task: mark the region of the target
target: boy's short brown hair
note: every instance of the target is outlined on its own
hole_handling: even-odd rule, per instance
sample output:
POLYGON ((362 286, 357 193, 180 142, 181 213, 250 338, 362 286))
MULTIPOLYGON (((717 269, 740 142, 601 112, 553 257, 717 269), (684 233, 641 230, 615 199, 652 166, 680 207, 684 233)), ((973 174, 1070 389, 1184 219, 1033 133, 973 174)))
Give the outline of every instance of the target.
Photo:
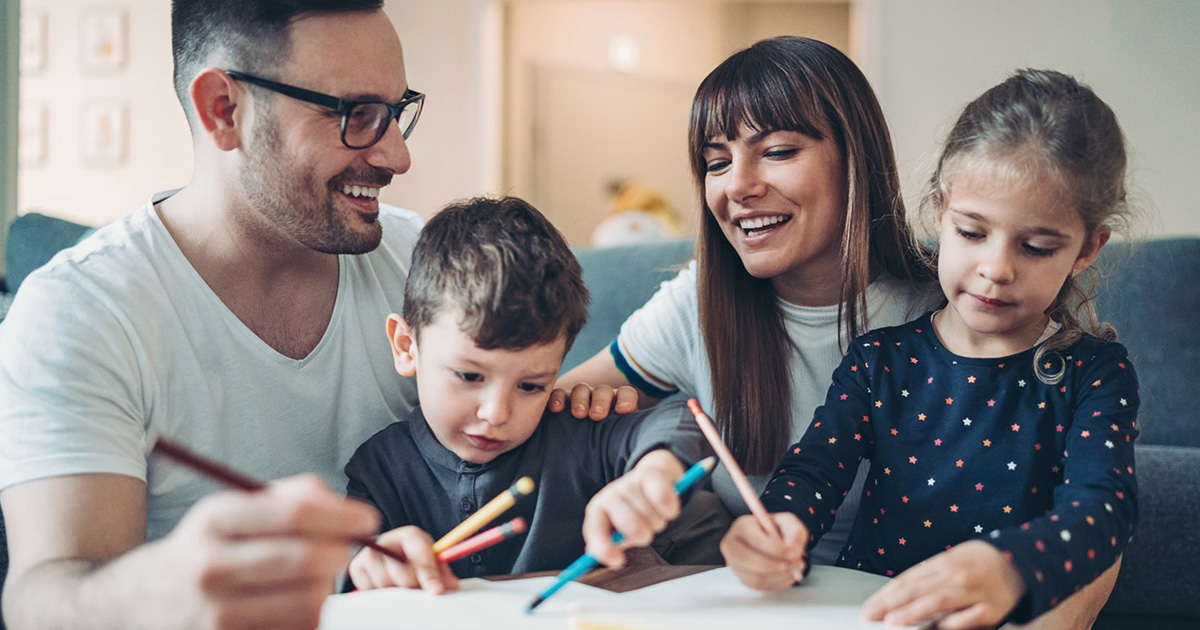
POLYGON ((472 337, 479 348, 517 350, 548 343, 565 334, 567 350, 586 322, 589 294, 583 282, 581 267, 562 235, 544 216, 524 200, 513 197, 478 197, 450 204, 427 222, 416 244, 404 297, 403 316, 416 334, 435 319, 441 309, 453 306, 462 310, 461 329, 472 337))

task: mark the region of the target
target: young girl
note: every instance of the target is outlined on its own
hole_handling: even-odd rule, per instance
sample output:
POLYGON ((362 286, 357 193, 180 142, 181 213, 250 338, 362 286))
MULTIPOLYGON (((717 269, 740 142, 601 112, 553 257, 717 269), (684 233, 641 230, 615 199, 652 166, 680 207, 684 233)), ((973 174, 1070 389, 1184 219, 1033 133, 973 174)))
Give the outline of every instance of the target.
POLYGON ((1089 89, 1061 72, 1022 70, 968 105, 949 135, 926 198, 936 212, 938 277, 947 301, 942 308, 905 325, 877 330, 853 341, 809 430, 785 455, 762 497, 785 536, 764 533, 753 519, 739 519, 721 544, 730 565, 746 584, 767 590, 791 585, 802 545, 826 532, 864 457, 872 461, 856 522, 837 564, 897 578, 864 604, 865 617, 904 625, 939 618, 938 628, 990 626, 1007 619, 1023 623, 1049 610, 1112 567, 1129 540, 1137 517, 1133 443, 1137 436, 1138 385, 1133 367, 1110 327, 1098 327, 1081 282, 1115 227, 1126 218, 1124 140, 1113 112, 1089 89))
MULTIPOLYGON (((869 83, 852 61, 830 45, 798 36, 764 40, 727 58, 704 79, 695 95, 689 129, 690 162, 703 205, 696 263, 662 286, 649 302, 626 321, 613 345, 561 377, 560 384, 635 385, 645 402, 678 392, 697 398, 714 417, 734 453, 761 491, 782 449, 803 435, 849 340, 873 327, 902 324, 934 304, 911 248, 891 142, 883 115, 869 83)), ((855 493, 829 540, 814 551, 816 560, 832 564, 850 531, 855 493)), ((575 387, 571 407, 596 410, 595 420, 606 416, 613 391, 575 387)), ((722 467, 717 469, 712 483, 723 504, 736 514, 748 511, 722 467)), ((609 563, 619 560, 603 539, 592 550, 609 563)), ((551 402, 552 411, 561 409, 565 397, 560 393, 551 402)), ((720 562, 714 542, 712 562, 720 562)))

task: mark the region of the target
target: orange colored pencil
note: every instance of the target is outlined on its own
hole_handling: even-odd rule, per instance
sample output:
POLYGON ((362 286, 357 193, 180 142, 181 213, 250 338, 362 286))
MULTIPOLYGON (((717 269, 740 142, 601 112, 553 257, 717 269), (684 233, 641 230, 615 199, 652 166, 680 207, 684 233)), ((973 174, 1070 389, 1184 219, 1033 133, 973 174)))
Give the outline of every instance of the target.
POLYGON ((722 439, 713 422, 702 409, 699 403, 695 398, 690 398, 687 403, 703 433, 716 453, 722 464, 726 467, 735 486, 753 515, 765 531, 773 533, 781 537, 781 533, 770 518, 768 513, 743 471, 722 439))

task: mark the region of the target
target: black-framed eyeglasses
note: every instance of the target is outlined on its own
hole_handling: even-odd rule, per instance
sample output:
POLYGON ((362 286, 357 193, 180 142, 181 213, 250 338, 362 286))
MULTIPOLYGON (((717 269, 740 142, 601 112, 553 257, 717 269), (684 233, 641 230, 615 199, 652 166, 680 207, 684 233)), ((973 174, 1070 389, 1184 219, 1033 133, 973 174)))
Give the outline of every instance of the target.
POLYGON ((401 101, 395 104, 380 102, 347 100, 231 70, 225 70, 226 74, 235 80, 242 81, 306 102, 328 108, 342 115, 341 126, 341 140, 346 147, 353 149, 365 149, 375 144, 383 137, 392 120, 396 120, 404 138, 408 139, 416 124, 423 106, 425 94, 408 89, 401 101))

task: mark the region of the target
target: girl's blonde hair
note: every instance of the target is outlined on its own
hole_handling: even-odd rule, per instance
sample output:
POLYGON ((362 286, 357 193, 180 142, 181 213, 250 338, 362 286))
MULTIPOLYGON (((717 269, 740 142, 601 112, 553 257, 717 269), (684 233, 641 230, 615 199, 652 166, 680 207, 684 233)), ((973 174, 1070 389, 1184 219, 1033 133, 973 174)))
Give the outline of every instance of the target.
POLYGON ((715 418, 736 458, 753 474, 769 473, 789 443, 792 424, 790 354, 796 350, 790 345, 772 282, 750 276, 705 202, 705 143, 716 137, 737 138, 743 124, 757 131, 776 130, 795 131, 819 140, 828 138, 837 147, 846 176, 846 209, 843 225, 839 330, 851 338, 867 330, 866 289, 872 278, 881 271, 900 279, 927 279, 907 225, 890 135, 877 99, 863 74, 844 54, 826 43, 799 37, 781 37, 761 41, 729 57, 710 73, 698 87, 692 106, 689 134, 691 165, 703 209, 697 245, 699 321, 711 368, 715 418))
MULTIPOLYGON (((968 104, 949 133, 921 205, 940 214, 946 207, 955 175, 967 169, 982 168, 1016 185, 1047 184, 1064 200, 1077 209, 1085 226, 1087 243, 1103 228, 1126 233, 1132 214, 1127 200, 1125 139, 1114 112, 1090 88, 1069 75, 1051 70, 1022 69, 968 104)), ((1045 313, 1062 328, 1038 348, 1034 358, 1036 374, 1041 381, 1052 384, 1062 381, 1067 363, 1059 351, 1073 345, 1085 331, 1106 340, 1116 340, 1116 331, 1108 323, 1099 323, 1092 303, 1098 274, 1095 264, 1082 273, 1068 277, 1045 313)), ((936 252, 927 264, 936 269, 936 252)))

